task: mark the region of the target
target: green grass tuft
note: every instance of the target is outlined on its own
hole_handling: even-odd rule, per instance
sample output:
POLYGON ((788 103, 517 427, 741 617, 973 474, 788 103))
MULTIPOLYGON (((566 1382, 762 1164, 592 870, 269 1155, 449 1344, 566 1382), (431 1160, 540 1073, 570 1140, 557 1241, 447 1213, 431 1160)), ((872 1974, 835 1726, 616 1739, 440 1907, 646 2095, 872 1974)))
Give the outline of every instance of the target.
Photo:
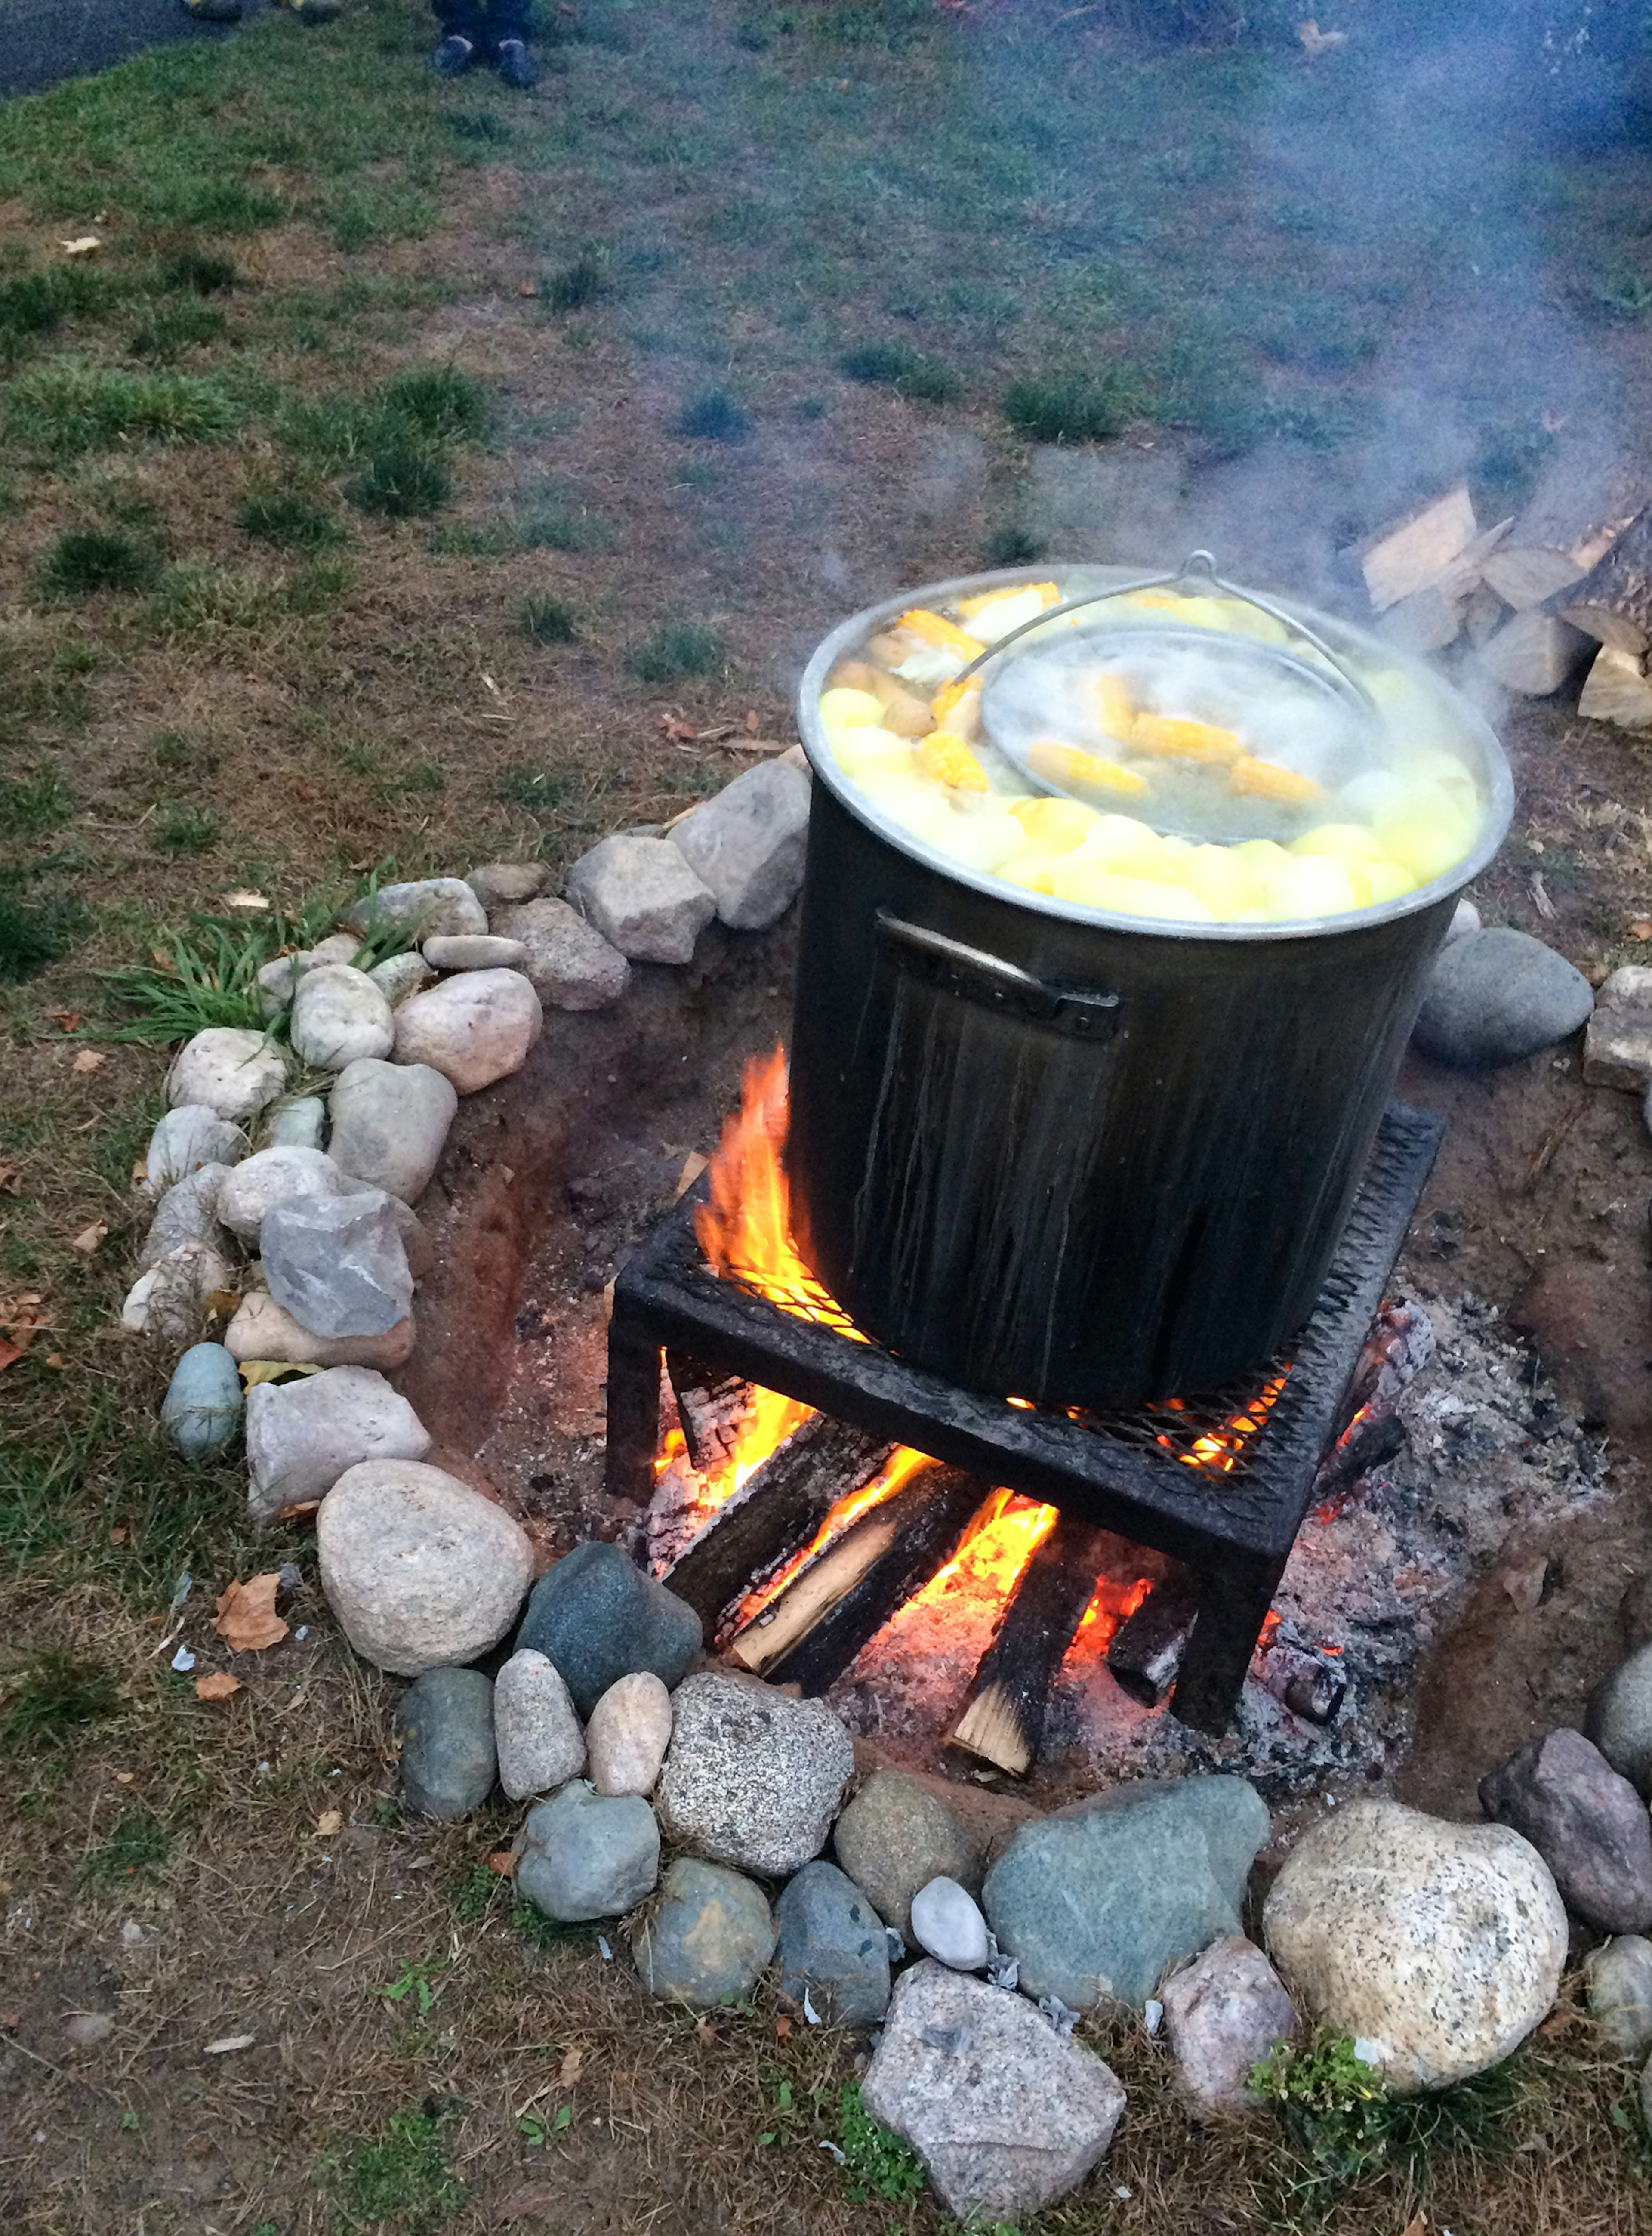
POLYGON ((381 408, 391 418, 429 440, 480 440, 490 431, 493 412, 486 388, 479 380, 452 365, 429 365, 412 368, 388 380, 380 393, 381 408))
POLYGON ((112 1714, 116 1706, 118 1687, 115 1674, 99 1662, 59 1648, 43 1648, 5 1681, 0 1704, 0 1742, 24 1747, 63 1747, 83 1726, 112 1714))
POLYGON ((1007 524, 993 530, 988 536, 983 554, 986 565, 990 568, 1006 568, 1036 563, 1045 554, 1043 541, 1025 527, 1014 524, 1007 524))
POLYGON ((41 900, 25 900, 16 890, 22 880, 15 874, 0 879, 0 981, 21 982, 35 976, 58 960, 90 926, 90 913, 71 895, 50 891, 41 900))
POLYGON ((60 596, 82 596, 102 591, 135 593, 151 586, 160 575, 161 557, 153 546, 117 530, 83 529, 65 531, 56 539, 40 562, 36 576, 43 591, 60 596))
POLYGON ((466 2186, 454 2174, 450 2152, 442 2139, 446 2117, 421 2109, 392 2114, 382 2136, 338 2154, 328 2162, 336 2201, 348 2227, 377 2228, 388 2223, 408 2236, 416 2236, 459 2211, 467 2199, 466 2186))
POLYGON ((517 619, 523 632, 537 643, 547 645, 575 642, 579 634, 575 615, 565 602, 546 595, 533 595, 521 601, 517 608, 517 619))
POLYGON ((167 258, 161 266, 159 276, 162 287, 203 296, 229 291, 238 284, 239 273, 233 260, 220 253, 188 248, 167 258))
POLYGON ((840 2101, 840 2141, 851 2200, 863 2203, 875 2197, 896 2204, 917 2198, 923 2189, 925 2178, 920 2160, 901 2139, 880 2125, 863 2108, 860 2083, 845 2084, 840 2101))
POLYGON ((314 552, 334 546, 344 539, 344 529, 334 515, 305 494, 290 489, 257 487, 249 490, 235 515, 238 523, 246 534, 280 547, 314 552))
POLYGON ((680 437, 731 443, 744 440, 751 428, 750 415, 727 391, 716 388, 701 393, 683 408, 675 424, 675 431, 680 437))
POLYGON ((691 677, 707 676, 720 673, 727 666, 728 654, 719 633, 702 624, 679 622, 668 625, 632 654, 629 664, 633 674, 649 684, 664 684, 691 677))
POLYGON ((564 805, 571 795, 567 780, 554 770, 533 770, 519 764, 507 769, 499 781, 496 796, 503 802, 537 812, 547 812, 564 805))
POLYGON ((123 1813, 115 1822, 106 1841, 82 1857, 78 1875, 85 1880, 117 1880, 152 1872, 165 1860, 172 1838, 165 1823, 148 1810, 140 1809, 123 1813))
POLYGON ((544 285, 541 297, 550 310, 560 312, 585 308, 611 293, 611 280, 603 265, 593 255, 583 254, 548 277, 544 285))
POLYGON ((137 1015, 97 1032, 99 1039, 168 1046, 211 1026, 265 1029, 257 972, 304 927, 292 927, 275 915, 247 925, 197 914, 187 931, 162 931, 154 944, 167 961, 95 973, 117 1003, 137 1015))
POLYGON ((73 814, 75 803, 55 763, 46 763, 30 773, 0 782, 0 837, 16 838, 33 836, 58 826, 73 814))
POLYGON ((205 852, 217 844, 221 834, 218 821, 211 813, 190 804, 163 806, 156 819, 154 833, 155 847, 161 852, 173 854, 205 852))
POLYGON ((221 337, 226 326, 223 312, 205 303, 187 300, 152 307, 134 329, 129 347, 132 356, 165 364, 189 349, 202 346, 221 337))
POLYGON ((1010 384, 1003 394, 1001 409, 1013 429, 1028 440, 1049 444, 1105 441, 1116 438, 1141 411, 1140 391, 1131 376, 1120 369, 1110 369, 1102 372, 1075 372, 1026 376, 1010 384))
POLYGON ((8 432, 19 442, 63 454, 133 441, 202 442, 220 439, 233 432, 241 415, 233 400, 212 380, 164 372, 137 375, 82 361, 64 360, 23 375, 13 384, 5 404, 8 432))
POLYGON ((345 496, 358 510, 388 518, 405 518, 427 516, 441 509, 452 497, 452 471, 438 450, 408 441, 390 441, 369 452, 362 467, 345 484, 345 496))
POLYGON ((963 383, 951 368, 899 339, 866 344, 851 350, 840 358, 840 368, 846 378, 861 384, 888 386, 902 398, 939 404, 954 401, 962 393, 963 383))

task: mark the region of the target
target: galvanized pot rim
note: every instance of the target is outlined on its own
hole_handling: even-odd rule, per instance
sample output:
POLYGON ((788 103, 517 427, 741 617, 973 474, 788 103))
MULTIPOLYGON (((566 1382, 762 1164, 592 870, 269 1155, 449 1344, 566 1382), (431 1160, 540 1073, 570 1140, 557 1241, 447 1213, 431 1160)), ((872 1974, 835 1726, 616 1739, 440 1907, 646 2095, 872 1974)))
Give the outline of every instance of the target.
POLYGON ((1315 938, 1365 929, 1427 911, 1469 885, 1498 852, 1513 814, 1513 783, 1510 766, 1493 730, 1467 702, 1431 670, 1367 633, 1294 599, 1276 602, 1314 628, 1399 669, 1414 671, 1446 696, 1481 760, 1480 774, 1489 799, 1483 828, 1472 849, 1431 883, 1387 904, 1323 917, 1265 923, 1185 923, 1112 912, 1060 901, 1007 885, 929 846, 875 808, 836 765, 818 717, 818 700, 831 669, 879 628, 911 607, 1078 572, 1101 584, 1133 581, 1141 570, 1071 561, 979 573, 911 588, 842 622, 816 648, 803 672, 797 699, 797 725, 812 771, 849 813, 901 852, 931 871, 1006 905, 1067 922, 1145 936, 1243 944, 1315 938))

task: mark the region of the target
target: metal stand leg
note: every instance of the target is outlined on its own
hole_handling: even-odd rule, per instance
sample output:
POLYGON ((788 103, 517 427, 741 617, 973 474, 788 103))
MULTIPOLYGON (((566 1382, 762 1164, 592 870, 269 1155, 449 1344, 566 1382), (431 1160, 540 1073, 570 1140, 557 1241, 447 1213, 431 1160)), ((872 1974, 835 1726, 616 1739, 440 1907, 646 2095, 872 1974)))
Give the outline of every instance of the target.
POLYGON ((606 1489, 610 1495, 646 1509, 653 1493, 652 1463, 659 1439, 661 1346, 651 1338, 645 1324, 627 1309, 622 1295, 617 1293, 609 1327, 607 1363, 606 1489))
POLYGON ((1282 1570, 1283 1562, 1241 1566, 1236 1557, 1232 1567, 1206 1572, 1201 1578, 1199 1612, 1170 1706, 1180 1721, 1216 1737, 1227 1731, 1282 1570))

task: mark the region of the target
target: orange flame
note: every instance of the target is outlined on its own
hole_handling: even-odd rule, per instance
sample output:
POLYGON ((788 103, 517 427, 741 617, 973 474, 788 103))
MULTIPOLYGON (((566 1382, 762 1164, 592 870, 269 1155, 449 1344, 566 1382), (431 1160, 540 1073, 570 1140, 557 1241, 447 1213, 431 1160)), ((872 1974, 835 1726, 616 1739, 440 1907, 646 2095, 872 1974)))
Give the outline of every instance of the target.
MULTIPOLYGON (((1214 1471, 1230 1472, 1242 1455, 1246 1442, 1262 1428, 1284 1388, 1289 1368, 1267 1383, 1255 1399, 1219 1430, 1197 1437, 1190 1450, 1175 1455, 1183 1464, 1214 1471)), ((1165 1400, 1166 1411, 1185 1411, 1183 1400, 1165 1400)), ((1156 1441, 1166 1450, 1174 1450, 1174 1439, 1164 1433, 1156 1441)))

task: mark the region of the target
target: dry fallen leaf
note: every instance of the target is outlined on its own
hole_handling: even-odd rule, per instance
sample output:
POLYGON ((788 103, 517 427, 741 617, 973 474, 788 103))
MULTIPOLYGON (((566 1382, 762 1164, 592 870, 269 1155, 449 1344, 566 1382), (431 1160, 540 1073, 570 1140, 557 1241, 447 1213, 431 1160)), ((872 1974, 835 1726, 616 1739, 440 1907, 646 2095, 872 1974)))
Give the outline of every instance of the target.
POLYGON ((1541 1602, 1549 1565, 1546 1557, 1539 1556, 1506 1569, 1501 1578, 1503 1588, 1517 1609, 1523 1613, 1532 1613, 1541 1602))
POLYGON ((749 734, 755 737, 760 733, 760 720, 757 709, 750 709, 744 717, 744 727, 749 734))
POLYGON ((0 1371, 3 1371, 22 1356, 22 1350, 16 1345, 0 1337, 0 1371))
POLYGON ((315 1828, 316 1836, 321 1838, 330 1838, 338 1833, 343 1826, 342 1812, 335 1809, 321 1812, 318 1817, 315 1828))
POLYGON ((707 2016, 702 2016, 697 2023, 695 2030, 698 2039, 706 2043, 714 2042, 718 2038, 717 2029, 707 2016))
POLYGON ((284 1522, 296 1521, 311 1516, 318 1511, 321 1502, 318 1500, 293 1503, 283 1507, 279 1511, 278 1520, 284 1522))
POLYGON ((526 297, 536 297, 539 292, 537 281, 528 280, 519 284, 518 294, 526 297))
POLYGON ((1408 2223, 1402 2236, 1427 2236, 1427 2220, 1425 2213, 1419 2212, 1408 2223))
POLYGON ((81 1023, 83 1013, 66 1011, 47 1012, 49 1019, 59 1024, 65 1033, 73 1032, 81 1023))
POLYGON ((678 1200, 707 1168, 710 1161, 705 1154, 697 1150, 689 1153, 679 1173, 673 1196, 678 1200))
POLYGON ((49 1369, 60 1371, 64 1368, 65 1361, 60 1353, 54 1352, 48 1355, 44 1363, 49 1369))
POLYGON ((207 1315, 227 1320, 233 1318, 241 1301, 238 1292, 219 1288, 213 1291, 206 1299, 205 1309, 207 1315))
POLYGON ((242 1689, 241 1681, 226 1670, 199 1676, 195 1681, 195 1693, 198 1698, 206 1700, 225 1700, 242 1689))
POLYGON ((558 2074, 558 2087, 567 2088, 576 2081, 582 2067, 585 2054, 582 2046, 575 2045, 566 2050, 560 2065, 558 2074))
POLYGON ((782 2041, 789 2040, 793 2031, 793 2022, 789 2016, 782 2014, 775 2018, 775 2031, 777 2038, 782 2041))
POLYGON ((254 2046, 256 2038, 252 2033, 220 2038, 205 2045, 203 2055, 218 2055, 240 2051, 254 2046))
POLYGON ((21 1167, 14 1164, 0 1163, 0 1191, 16 1194, 19 1191, 19 1181, 21 1167))
POLYGON ((233 1582, 217 1601, 214 1628, 232 1650, 259 1650, 275 1644, 287 1634, 288 1625, 274 1610, 279 1582, 279 1572, 269 1572, 249 1578, 246 1583, 233 1582))
POLYGON ((502 1850, 490 1852, 486 1859, 487 1868, 501 1877, 515 1877, 519 1859, 515 1851, 502 1850))
POLYGON ((88 234, 61 242, 60 246, 66 255, 73 257, 85 256, 101 249, 102 243, 98 236, 88 234))
POLYGON ((89 1074, 101 1069, 108 1060, 105 1052, 91 1049, 82 1049, 75 1058, 70 1069, 76 1074, 89 1074))
POLYGON ((79 1253, 88 1256, 95 1252, 108 1233, 107 1222, 99 1220, 90 1225, 72 1239, 71 1247, 79 1253))
POLYGON ((1639 941, 1652 940, 1652 921, 1646 918, 1635 918, 1630 921, 1629 927, 1631 936, 1639 941))
POLYGON ((221 896, 222 904, 227 908, 249 911, 267 911, 271 904, 266 897, 256 891, 242 889, 235 889, 221 896))
POLYGON ((128 1786, 135 1782, 135 1773, 130 1771, 116 1771, 114 1774, 115 1782, 122 1786, 128 1786))
POLYGON ((109 1539, 111 1543, 118 1544, 127 1542, 129 1534, 128 1528, 124 1525, 117 1525, 110 1529, 109 1539))
POLYGON ((671 742, 692 744, 696 738, 695 729, 679 714, 672 710, 661 714, 659 719, 659 727, 663 736, 671 742))
POLYGON ((239 1371, 245 1389, 248 1390, 263 1383, 277 1382, 291 1375, 305 1376, 323 1371, 316 1365, 295 1365, 279 1361, 252 1359, 240 1362, 239 1371))

